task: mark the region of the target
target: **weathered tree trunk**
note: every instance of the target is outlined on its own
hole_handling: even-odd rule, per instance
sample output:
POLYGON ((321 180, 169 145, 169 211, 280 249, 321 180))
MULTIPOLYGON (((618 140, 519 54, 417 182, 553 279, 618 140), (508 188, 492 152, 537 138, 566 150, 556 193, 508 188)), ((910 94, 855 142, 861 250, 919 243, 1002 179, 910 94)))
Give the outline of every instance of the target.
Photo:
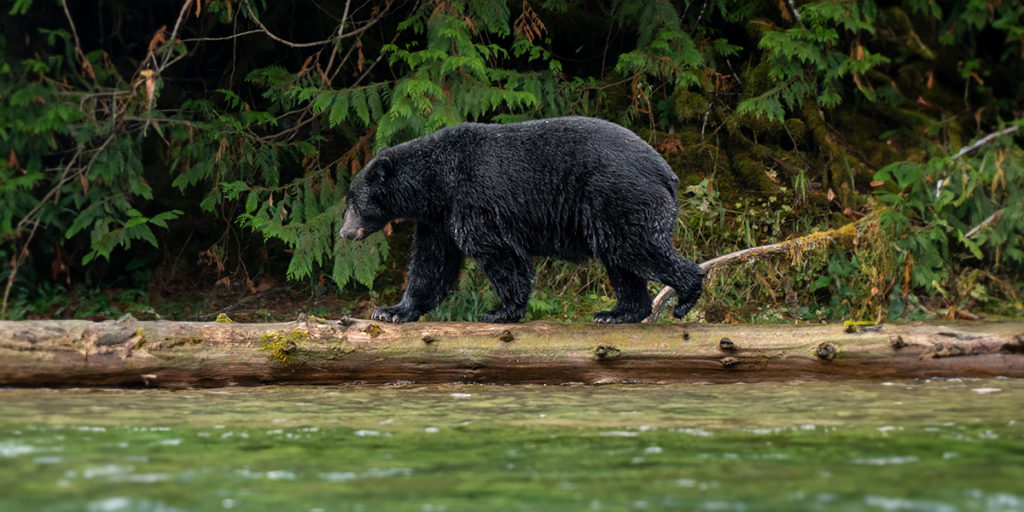
POLYGON ((851 334, 841 325, 721 325, 639 324, 619 326, 538 322, 508 325, 423 322, 395 325, 359 320, 333 321, 313 320, 271 324, 247 324, 207 322, 137 321, 131 318, 99 323, 75 320, 0 322, 0 386, 114 386, 195 387, 287 383, 320 384, 410 382, 425 383, 452 382, 509 383, 711 382, 810 379, 1024 376, 1024 323, 955 323, 948 327, 933 325, 892 325, 865 327, 851 334))

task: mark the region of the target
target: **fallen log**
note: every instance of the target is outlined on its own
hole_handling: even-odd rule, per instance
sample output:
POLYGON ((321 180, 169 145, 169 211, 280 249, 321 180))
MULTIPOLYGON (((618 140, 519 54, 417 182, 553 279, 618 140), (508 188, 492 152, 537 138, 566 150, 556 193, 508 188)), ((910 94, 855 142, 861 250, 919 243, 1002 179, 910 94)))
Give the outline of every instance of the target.
POLYGON ((506 325, 420 322, 396 325, 360 320, 325 321, 314 317, 286 323, 252 324, 216 322, 140 321, 127 317, 116 321, 94 322, 79 320, 0 322, 0 386, 39 387, 99 386, 188 388, 281 383, 310 384, 475 382, 479 383, 750 382, 773 380, 884 379, 943 377, 1024 377, 1024 323, 968 323, 867 326, 855 332, 836 324, 793 325, 649 324, 617 325, 539 322, 506 325))

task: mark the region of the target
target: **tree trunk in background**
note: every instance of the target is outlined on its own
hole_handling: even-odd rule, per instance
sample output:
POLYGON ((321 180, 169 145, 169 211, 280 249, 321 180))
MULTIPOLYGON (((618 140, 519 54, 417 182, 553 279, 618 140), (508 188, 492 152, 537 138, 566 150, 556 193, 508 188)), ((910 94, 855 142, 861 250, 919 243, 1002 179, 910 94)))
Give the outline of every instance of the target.
POLYGON ((72 320, 0 322, 0 386, 106 386, 187 388, 280 383, 330 384, 408 382, 425 383, 464 382, 489 383, 738 382, 823 379, 890 379, 940 377, 1024 377, 1024 323, 952 323, 948 325, 902 325, 862 326, 857 332, 838 324, 797 325, 643 324, 612 326, 592 324, 538 322, 508 325, 422 322, 394 325, 361 320, 326 321, 317 319, 271 324, 202 322, 139 321, 129 317, 117 321, 95 322, 72 320))

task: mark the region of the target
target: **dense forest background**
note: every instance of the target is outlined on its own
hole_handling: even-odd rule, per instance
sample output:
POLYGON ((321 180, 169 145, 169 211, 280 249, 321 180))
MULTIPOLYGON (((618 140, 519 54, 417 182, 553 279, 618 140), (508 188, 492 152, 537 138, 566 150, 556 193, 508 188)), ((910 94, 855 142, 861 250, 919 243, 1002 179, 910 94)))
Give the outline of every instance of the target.
MULTIPOLYGON (((0 4, 0 249, 3 317, 110 317, 129 312, 140 318, 211 318, 221 311, 245 319, 293 318, 299 310, 334 318, 398 300, 402 287, 413 227, 400 221, 360 243, 337 237, 347 184, 378 149, 463 121, 507 122, 563 115, 591 115, 623 124, 647 139, 681 176, 677 248, 698 262, 732 251, 814 233, 844 233, 827 246, 715 272, 691 318, 710 321, 869 320, 1024 314, 1024 155, 1019 144, 1024 111, 1024 2, 1003 0, 705 1, 437 0, 336 1, 188 0, 176 2, 5 0, 0 4)), ((527 318, 582 320, 615 301, 601 265, 538 260, 538 280, 527 318)), ((455 292, 430 319, 474 319, 498 300, 470 260, 455 292)))

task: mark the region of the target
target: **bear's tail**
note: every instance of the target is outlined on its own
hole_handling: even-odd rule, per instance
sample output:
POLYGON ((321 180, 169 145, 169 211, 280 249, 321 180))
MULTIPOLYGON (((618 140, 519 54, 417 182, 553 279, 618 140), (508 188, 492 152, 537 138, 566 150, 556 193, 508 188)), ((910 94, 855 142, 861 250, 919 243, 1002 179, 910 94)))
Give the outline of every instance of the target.
POLYGON ((675 198, 677 193, 679 179, 669 164, 662 158, 658 155, 660 167, 658 174, 658 179, 660 183, 669 193, 671 197, 675 198))

